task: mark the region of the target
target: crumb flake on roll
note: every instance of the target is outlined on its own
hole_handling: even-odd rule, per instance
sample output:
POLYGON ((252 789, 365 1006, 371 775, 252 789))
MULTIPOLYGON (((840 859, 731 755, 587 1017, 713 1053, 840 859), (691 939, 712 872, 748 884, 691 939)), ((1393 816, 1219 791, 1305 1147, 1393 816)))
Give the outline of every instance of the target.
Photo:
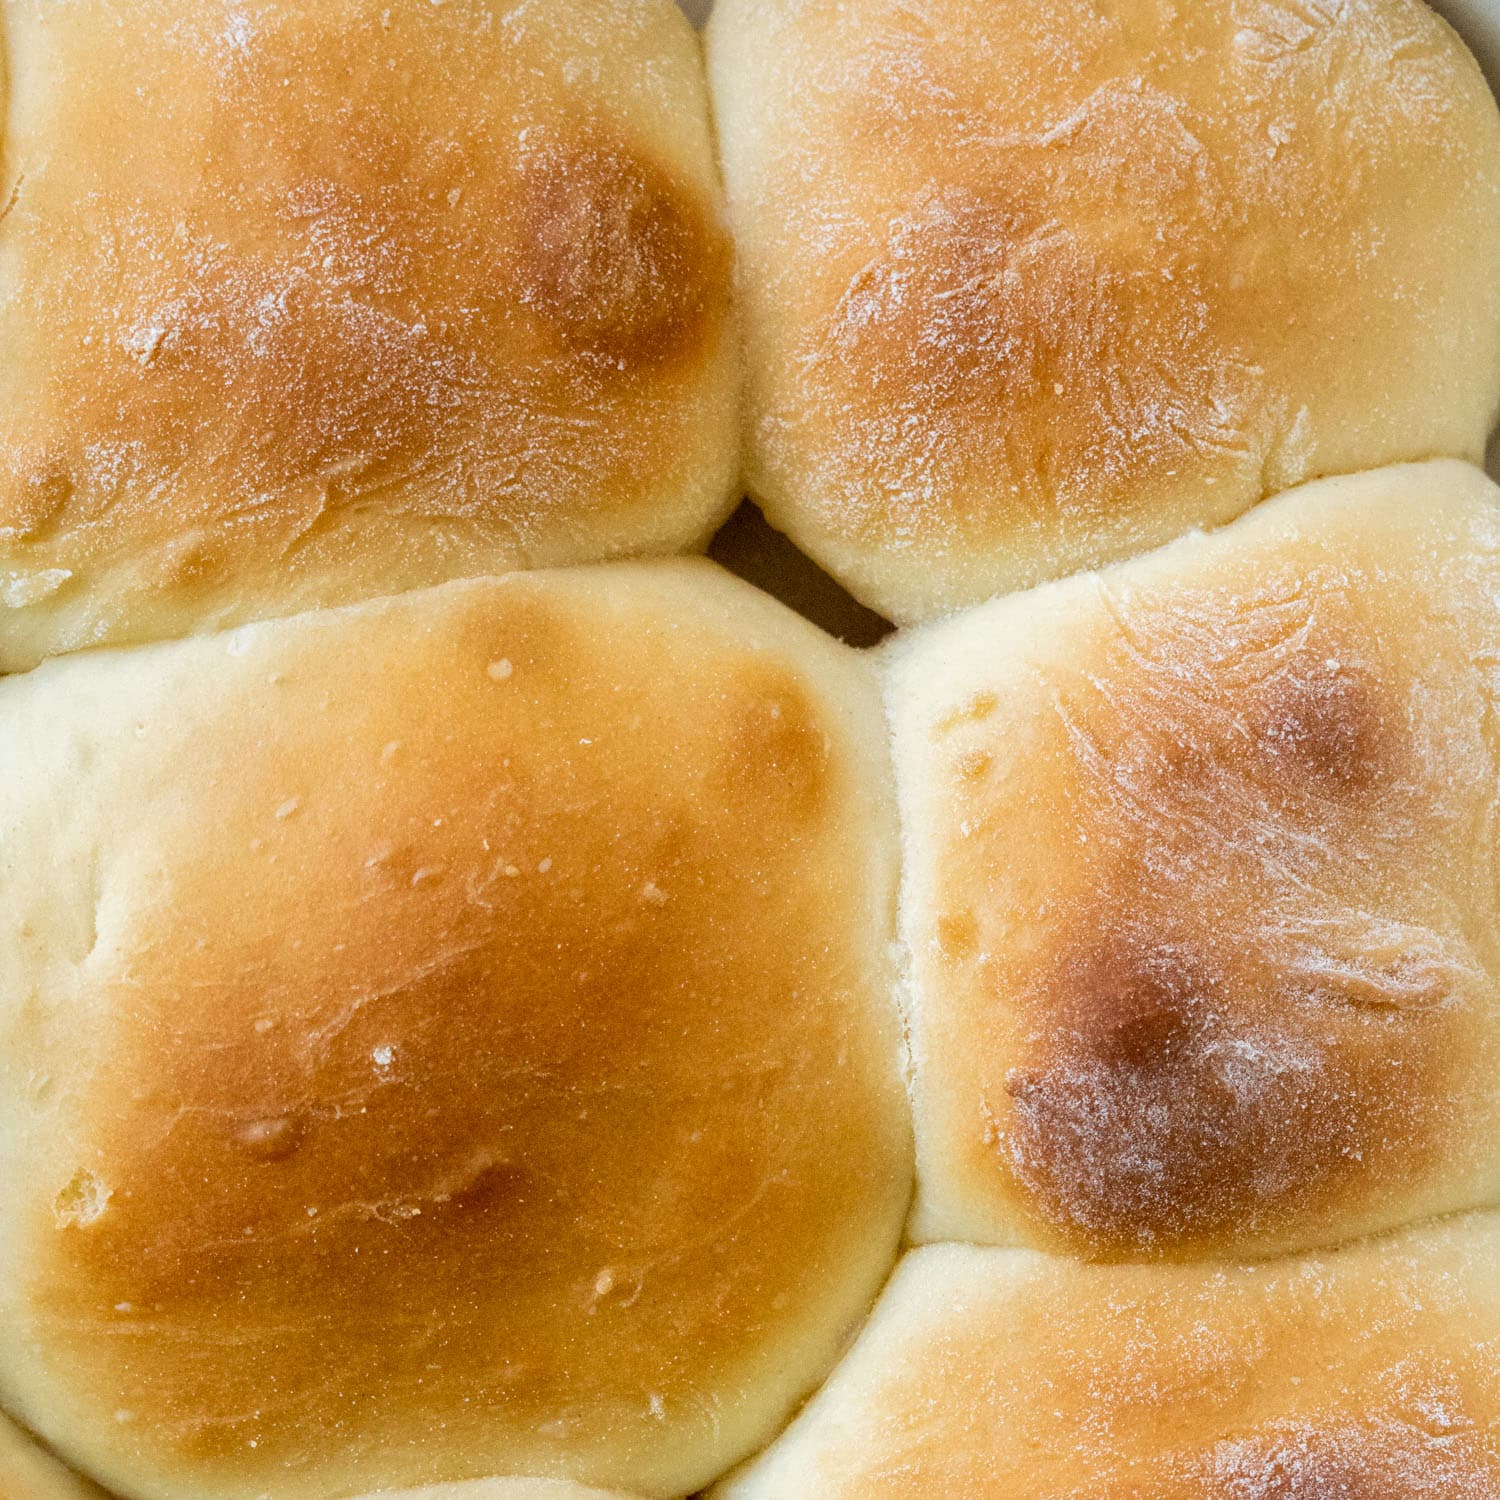
POLYGON ((902 927, 909 960, 919 1190, 913 1230, 918 1239, 1031 1244, 1101 1257, 1270 1254, 1500 1200, 1500 889, 1495 865, 1500 703, 1500 491, 1469 465, 1440 462, 1315 483, 1276 499, 1221 532, 1184 539, 1144 558, 988 605, 896 640, 886 665, 905 844, 902 927))
POLYGON ((504 1474, 546 1475, 659 1500, 699 1488, 765 1442, 833 1362, 893 1263, 911 1192, 910 1131, 889 965, 896 902, 894 813, 877 683, 861 658, 704 560, 516 574, 255 625, 222 636, 58 659, 1 685, 0 1193, 0 1399, 77 1464, 123 1494, 161 1500, 319 1500, 504 1474))
POLYGON ((737 252, 748 358, 748 480, 768 516, 868 604, 904 624, 1157 546, 1197 526, 1224 523, 1268 495, 1316 477, 1441 456, 1478 460, 1500 401, 1500 111, 1462 42, 1419 0, 1292 4, 1279 0, 1134 0, 1107 6, 1078 0, 721 0, 709 25, 710 69, 737 252))
POLYGON ((123 10, 103 0, 5 0, 0 6, 8 96, 0 170, 0 670, 83 646, 143 641, 509 569, 690 549, 704 542, 735 499, 738 360, 729 307, 730 265, 697 41, 671 0, 555 0, 505 10, 472 0, 390 5, 383 0, 139 0, 123 10))
POLYGON ((1500 1397, 1493 1352, 1500 1335, 1500 1226, 1488 1214, 1314 1255, 1257 1266, 1091 1266, 1030 1252, 951 1245, 920 1249, 905 1257, 848 1359, 769 1452, 713 1492, 717 1500, 1059 1500, 1494 1500, 1500 1493, 1500 1397))

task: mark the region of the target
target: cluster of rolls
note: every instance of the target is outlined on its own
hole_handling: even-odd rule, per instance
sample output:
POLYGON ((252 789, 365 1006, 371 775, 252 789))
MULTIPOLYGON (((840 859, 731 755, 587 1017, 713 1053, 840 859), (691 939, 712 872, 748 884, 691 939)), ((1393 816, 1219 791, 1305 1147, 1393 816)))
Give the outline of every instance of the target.
POLYGON ((4 0, 0 8, 0 1406, 0 1500, 663 1500, 705 1490, 722 1500, 1496 1500, 1500 1493, 1500 955, 1500 495, 1476 466, 1500 399, 1500 111, 1459 39, 1417 0, 721 0, 704 47, 666 0, 4 0), (699 553, 746 487, 779 529, 900 631, 860 653, 699 553))

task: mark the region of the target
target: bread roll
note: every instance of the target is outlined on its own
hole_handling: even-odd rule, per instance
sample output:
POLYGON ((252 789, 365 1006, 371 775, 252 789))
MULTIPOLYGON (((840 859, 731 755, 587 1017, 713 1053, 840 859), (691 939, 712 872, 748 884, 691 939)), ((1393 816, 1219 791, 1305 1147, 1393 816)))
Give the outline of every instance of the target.
POLYGON ((710 26, 710 67, 739 261, 748 348, 750 487, 773 521, 880 612, 906 623, 1157 545, 1195 526, 1226 522, 1265 496, 1314 477, 1433 456, 1479 457, 1500 396, 1500 112, 1457 37, 1418 0, 1117 0, 720 0, 710 26))
POLYGON ((319 1500, 504 1474, 541 1474, 658 1498, 698 1488, 767 1440, 833 1360, 892 1265, 911 1190, 909 1127, 889 969, 895 906, 894 814, 876 682, 860 658, 707 562, 694 560, 515 575, 246 627, 219 637, 61 659, 0 686, 0 1270, 0 1399, 85 1471, 142 1500, 319 1500))
POLYGON ((946 1246, 918 1250, 905 1259, 849 1358, 770 1453, 714 1493, 722 1500, 1163 1500, 1489 1500, 1500 1494, 1500 1395, 1493 1352, 1500 1337, 1500 1228, 1486 1216, 1308 1258, 1258 1266, 1090 1266, 1022 1251, 946 1246))
MULTIPOLYGON (((107 1500, 103 1492, 73 1473, 38 1447, 16 1426, 0 1415, 0 1496, 7 1500, 107 1500)), ((544 1494, 538 1493, 534 1500, 550 1500, 544 1494)), ((514 1500, 531 1500, 518 1494, 514 1500)), ((557 1500, 569 1500, 565 1495, 557 1500)), ((496 1500, 510 1500, 509 1496, 496 1500)))
POLYGON ((728 511, 736 478, 737 360, 728 313, 729 248, 720 213, 697 40, 671 0, 544 0, 508 9, 477 0, 131 0, 2 0, 10 102, 0 165, 0 671, 83 645, 137 641, 497 571, 697 545, 728 511))
POLYGON ((441 1485, 406 1491, 383 1491, 365 1500, 630 1500, 619 1493, 580 1487, 569 1482, 540 1479, 510 1478, 441 1485))
POLYGON ((1500 1203, 1500 896, 1496 860, 1500 773, 1500 491, 1468 465, 1443 461, 1308 485, 1215 534, 1194 536, 1132 563, 1001 601, 898 640, 887 663, 906 851, 902 926, 910 955, 919 1185, 916 1237, 1033 1244, 1095 1256, 1261 1254, 1325 1243, 1429 1214, 1500 1203))

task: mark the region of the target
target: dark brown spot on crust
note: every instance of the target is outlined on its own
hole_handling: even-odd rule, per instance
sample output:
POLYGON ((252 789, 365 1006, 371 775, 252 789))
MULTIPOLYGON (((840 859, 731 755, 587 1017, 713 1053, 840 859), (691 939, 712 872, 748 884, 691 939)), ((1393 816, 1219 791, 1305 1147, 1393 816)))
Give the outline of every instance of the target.
POLYGON ((1257 697, 1251 725, 1256 744, 1272 772, 1289 775, 1310 788, 1329 794, 1362 790, 1374 783, 1387 760, 1388 741, 1378 688, 1334 657, 1299 664, 1267 681, 1257 697))
MULTIPOLYGON (((1063 821, 1063 864, 1034 909, 1035 944, 995 941, 979 984, 1016 1026, 975 1113, 989 1123, 984 1137, 1049 1227, 1101 1253, 1143 1253, 1306 1236, 1335 1214, 1377 1211, 1441 1161, 1473 1070, 1474 1018, 1490 989, 1485 964, 1449 901, 1403 871, 1427 860, 1439 882, 1448 856, 1431 810, 1433 773, 1416 734, 1410 667, 1390 657, 1342 568, 1321 575, 1269 567, 1246 589, 1211 583, 1152 595, 1105 593, 1100 658, 1057 679, 1052 695, 1056 781, 1046 792, 1063 821)), ((984 744, 969 734, 953 750, 954 822, 982 840, 986 859, 1017 857, 991 830, 1013 827, 991 789, 964 781, 961 760, 984 744)))
POLYGON ((1329 1200, 1356 1176, 1397 1181, 1430 1151, 1445 1110, 1433 1081, 1452 1033, 1445 972, 1436 967, 1413 979, 1409 1003, 1382 1010, 1365 1004, 1370 978, 1356 970, 1298 977, 1258 954, 1225 963, 1209 937, 1120 927, 1098 911, 1079 925, 1088 946, 1060 960, 1034 1000, 1041 1015, 1026 1062, 1007 1073, 1008 1126, 989 1134, 1050 1224, 1096 1249, 1132 1253, 1173 1250, 1225 1235, 1243 1238, 1265 1233, 1329 1200))
POLYGON ((549 144, 529 151, 522 164, 517 211, 522 234, 519 270, 521 299, 546 316, 568 349, 622 366, 662 364, 698 345, 706 325, 718 318, 727 300, 729 254, 726 235, 705 216, 702 206, 646 159, 604 146, 549 144))
POLYGON ((1383 1421, 1369 1426, 1284 1431, 1221 1442, 1214 1451, 1202 1484, 1190 1490, 1211 1500, 1500 1500, 1500 1488, 1471 1418, 1464 1414, 1462 1401, 1445 1394, 1424 1401, 1422 1420, 1383 1421))

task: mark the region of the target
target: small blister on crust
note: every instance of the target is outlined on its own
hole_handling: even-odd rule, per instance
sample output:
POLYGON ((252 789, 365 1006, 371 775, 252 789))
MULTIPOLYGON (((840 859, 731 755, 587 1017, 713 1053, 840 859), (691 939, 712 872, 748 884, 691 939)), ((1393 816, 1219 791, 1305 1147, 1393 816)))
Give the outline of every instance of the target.
POLYGON ((1474 470, 1437 464, 1306 488, 1227 530, 1102 574, 977 611, 894 648, 890 690, 908 845, 904 922, 913 962, 918 1131, 923 1167, 920 1237, 1034 1241, 1103 1256, 1262 1252, 1324 1242, 1440 1209, 1479 1205, 1500 1181, 1495 1097, 1485 1083, 1500 1043, 1490 929, 1494 923, 1492 674, 1499 637, 1488 615, 1496 576, 1494 493, 1474 470))

